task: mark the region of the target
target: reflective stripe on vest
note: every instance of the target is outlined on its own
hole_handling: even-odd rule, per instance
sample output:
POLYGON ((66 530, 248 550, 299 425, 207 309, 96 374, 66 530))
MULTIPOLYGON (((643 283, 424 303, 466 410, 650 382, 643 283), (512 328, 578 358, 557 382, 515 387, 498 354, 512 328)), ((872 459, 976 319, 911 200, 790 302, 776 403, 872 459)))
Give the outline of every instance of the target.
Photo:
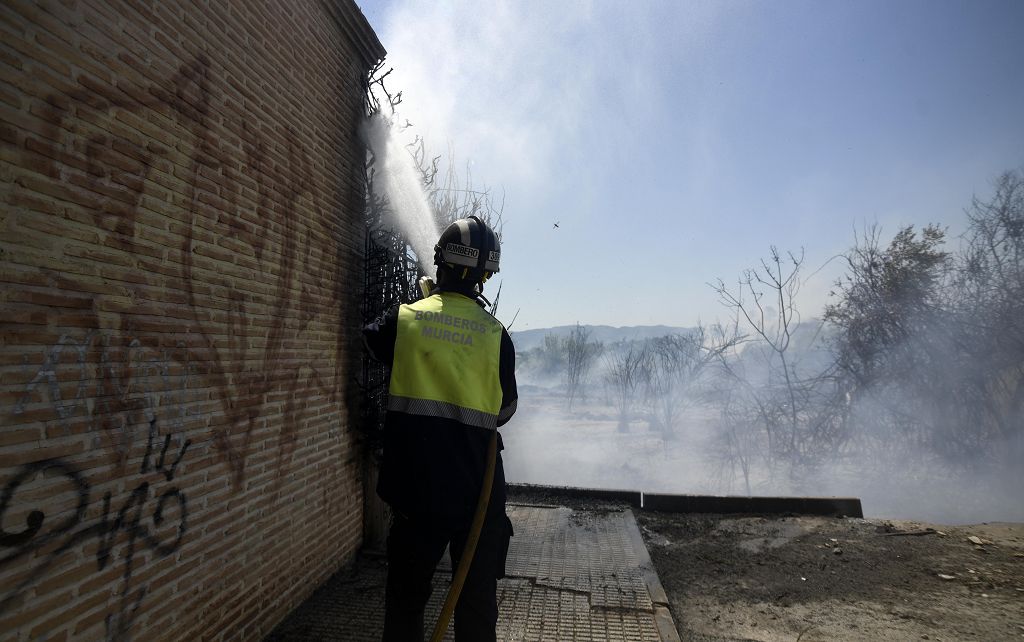
POLYGON ((453 419, 463 424, 496 429, 502 398, 499 371, 502 325, 472 300, 459 294, 444 292, 401 307, 399 311, 396 343, 389 390, 389 410, 413 414, 453 419))

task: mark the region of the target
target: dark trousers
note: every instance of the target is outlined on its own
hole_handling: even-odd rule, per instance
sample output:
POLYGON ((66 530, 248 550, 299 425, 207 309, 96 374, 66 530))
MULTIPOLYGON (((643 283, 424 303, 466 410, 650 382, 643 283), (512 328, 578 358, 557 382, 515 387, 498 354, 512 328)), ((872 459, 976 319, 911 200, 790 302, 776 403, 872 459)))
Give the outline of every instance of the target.
MULTIPOLYGON (((385 622, 383 638, 385 642, 422 642, 424 632, 424 609, 432 591, 432 579, 435 568, 449 543, 453 567, 457 569, 469 532, 468 528, 451 530, 396 515, 390 530, 387 544, 388 566, 385 607, 385 622)), ((455 639, 459 642, 494 641, 498 612, 496 597, 496 582, 504 573, 504 565, 512 530, 511 525, 503 510, 490 513, 484 523, 473 560, 454 613, 455 639)), ((431 631, 436 623, 430 622, 431 631)))

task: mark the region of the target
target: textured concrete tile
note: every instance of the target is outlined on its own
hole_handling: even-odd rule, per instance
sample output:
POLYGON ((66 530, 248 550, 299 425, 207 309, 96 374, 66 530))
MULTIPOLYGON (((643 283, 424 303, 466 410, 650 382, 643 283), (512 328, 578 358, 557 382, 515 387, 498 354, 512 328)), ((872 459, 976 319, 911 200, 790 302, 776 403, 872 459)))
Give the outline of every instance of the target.
MULTIPOLYGON (((671 619, 662 603, 664 596, 654 574, 631 512, 589 512, 557 507, 511 505, 507 508, 515 530, 506 567, 507 577, 498 583, 499 616, 497 639, 508 641, 581 641, 602 640, 652 642, 677 639, 671 619)), ((379 640, 383 619, 385 565, 381 560, 363 559, 354 567, 336 575, 295 612, 270 636, 270 640, 379 640)), ((427 608, 425 629, 428 636, 440 611, 450 580, 450 565, 445 558, 434 578, 434 591, 427 608)), ((453 637, 451 625, 446 639, 453 637)))

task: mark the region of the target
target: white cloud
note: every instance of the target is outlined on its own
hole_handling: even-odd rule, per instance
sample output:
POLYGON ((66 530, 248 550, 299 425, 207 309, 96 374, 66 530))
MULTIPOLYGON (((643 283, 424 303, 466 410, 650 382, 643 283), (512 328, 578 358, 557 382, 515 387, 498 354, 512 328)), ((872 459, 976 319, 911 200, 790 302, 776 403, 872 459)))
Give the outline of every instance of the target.
MULTIPOLYGON (((523 191, 543 190, 552 177, 566 175, 566 163, 590 137, 609 137, 609 157, 655 116, 664 111, 665 60, 663 51, 667 40, 675 53, 704 44, 693 32, 708 28, 701 8, 689 10, 671 34, 659 22, 665 13, 649 3, 627 8, 619 4, 587 2, 472 2, 459 0, 445 3, 397 2, 379 31, 394 70, 389 87, 403 92, 402 116, 409 119, 433 149, 444 151, 450 144, 459 160, 473 159, 479 178, 489 184, 513 185, 523 191)), ((598 176, 611 158, 588 158, 587 175, 598 176)))

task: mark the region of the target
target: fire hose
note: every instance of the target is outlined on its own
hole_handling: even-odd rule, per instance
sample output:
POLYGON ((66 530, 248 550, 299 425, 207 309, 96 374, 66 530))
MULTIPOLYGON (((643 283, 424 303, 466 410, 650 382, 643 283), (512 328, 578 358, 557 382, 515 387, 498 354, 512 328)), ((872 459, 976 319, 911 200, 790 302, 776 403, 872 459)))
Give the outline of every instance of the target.
POLYGON ((496 461, 498 432, 495 428, 488 446, 487 464, 474 518, 459 563, 448 591, 446 599, 431 637, 431 642, 441 642, 447 630, 449 622, 456 606, 474 556, 486 515, 493 483, 496 461))

